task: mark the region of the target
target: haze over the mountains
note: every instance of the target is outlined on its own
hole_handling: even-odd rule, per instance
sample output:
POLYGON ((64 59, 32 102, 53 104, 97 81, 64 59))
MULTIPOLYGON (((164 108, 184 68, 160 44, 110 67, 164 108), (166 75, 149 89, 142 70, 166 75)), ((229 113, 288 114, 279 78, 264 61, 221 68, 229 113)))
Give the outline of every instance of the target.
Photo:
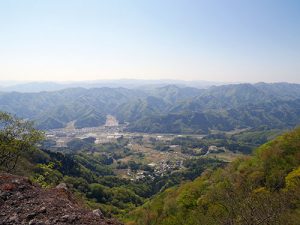
POLYGON ((70 122, 74 122, 76 128, 101 126, 105 124, 106 115, 114 115, 121 123, 128 122, 127 130, 136 132, 159 133, 206 133, 215 129, 225 131, 244 128, 264 126, 271 128, 284 128, 293 127, 299 124, 300 104, 300 84, 279 83, 269 84, 265 83, 247 84, 232 84, 213 86, 207 85, 203 88, 188 87, 184 83, 180 85, 159 83, 142 84, 137 81, 136 86, 125 87, 105 86, 74 87, 48 92, 27 93, 15 92, 0 92, 0 110, 9 112, 30 120, 34 120, 39 128, 44 129, 63 128, 70 122))
POLYGON ((10 92, 14 91, 19 92, 30 92, 53 91, 62 90, 62 89, 79 87, 86 88, 96 88, 105 87, 116 88, 120 87, 132 89, 135 88, 139 89, 161 87, 169 85, 175 85, 183 87, 187 87, 206 88, 210 87, 214 85, 218 85, 227 84, 224 82, 202 81, 200 80, 191 81, 177 80, 150 80, 128 79, 122 79, 120 80, 97 80, 75 81, 56 82, 54 81, 2 81, 0 85, 0 92, 10 92))
POLYGON ((99 88, 103 87, 116 88, 141 89, 149 89, 167 86, 170 85, 175 85, 179 87, 191 87, 195 88, 204 89, 214 86, 217 86, 229 84, 241 84, 246 82, 230 82, 195 80, 188 81, 184 80, 161 79, 157 80, 131 79, 121 79, 119 80, 94 80, 72 81, 65 81, 61 82, 57 81, 25 81, 9 80, 1 81, 0 86, 0 92, 16 92, 31 93, 46 91, 56 91, 65 89, 70 88, 99 88))

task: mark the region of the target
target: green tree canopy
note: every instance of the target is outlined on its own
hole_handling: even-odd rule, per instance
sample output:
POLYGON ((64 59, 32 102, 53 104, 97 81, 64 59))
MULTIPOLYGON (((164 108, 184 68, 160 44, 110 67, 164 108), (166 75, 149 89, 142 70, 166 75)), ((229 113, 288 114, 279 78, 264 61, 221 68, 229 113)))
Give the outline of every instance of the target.
POLYGON ((8 113, 0 112, 0 169, 4 170, 8 172, 14 169, 18 161, 19 157, 27 152, 32 151, 43 138, 44 136, 42 132, 35 129, 32 122, 20 119, 8 113))

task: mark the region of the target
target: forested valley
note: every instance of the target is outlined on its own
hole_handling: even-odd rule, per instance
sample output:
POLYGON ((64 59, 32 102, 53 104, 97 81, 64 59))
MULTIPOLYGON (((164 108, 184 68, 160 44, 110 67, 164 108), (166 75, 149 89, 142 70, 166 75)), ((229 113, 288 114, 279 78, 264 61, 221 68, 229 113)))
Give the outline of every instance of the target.
POLYGON ((0 94, 1 125, 0 140, 0 170, 29 178, 31 182, 45 189, 50 189, 63 184, 85 208, 100 210, 106 218, 116 218, 128 225, 161 224, 274 224, 296 224, 300 219, 300 176, 299 172, 300 140, 299 120, 300 110, 300 85, 283 83, 272 84, 258 83, 217 86, 206 89, 172 86, 145 89, 105 88, 86 89, 82 88, 68 89, 59 91, 34 93, 4 92, 0 94))

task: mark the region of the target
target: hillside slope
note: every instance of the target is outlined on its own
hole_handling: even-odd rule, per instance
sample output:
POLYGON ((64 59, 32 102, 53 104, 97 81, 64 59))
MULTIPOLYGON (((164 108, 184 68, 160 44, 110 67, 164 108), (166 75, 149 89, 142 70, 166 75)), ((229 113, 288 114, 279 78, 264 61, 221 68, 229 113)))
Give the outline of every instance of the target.
POLYGON ((38 128, 44 129, 61 128, 71 121, 75 121, 75 126, 79 128, 103 125, 107 114, 114 115, 121 122, 130 122, 128 130, 136 132, 183 133, 205 133, 209 130, 220 130, 225 131, 238 128, 266 126, 273 128, 290 128, 300 123, 300 84, 277 83, 273 84, 259 83, 257 84, 240 84, 217 86, 206 89, 179 87, 172 85, 147 90, 118 88, 95 88, 91 89, 73 88, 51 92, 29 93, 0 93, 0 110, 12 113, 20 117, 36 121, 38 128))
POLYGON ((4 173, 0 173, 0 224, 7 224, 5 225, 14 224, 55 224, 106 225, 110 224, 115 225, 121 225, 117 221, 104 218, 100 210, 91 211, 83 208, 82 207, 63 186, 50 189, 43 189, 38 186, 33 184, 27 178, 4 173))
POLYGON ((257 149, 253 156, 239 159, 233 162, 224 168, 213 171, 208 171, 203 175, 192 182, 188 182, 178 187, 168 189, 155 197, 143 206, 131 213, 127 220, 130 225, 140 225, 144 224, 153 225, 198 225, 202 224, 211 225, 243 225, 247 224, 251 225, 268 224, 272 225, 279 224, 291 225, 300 224, 300 128, 283 135, 257 149))

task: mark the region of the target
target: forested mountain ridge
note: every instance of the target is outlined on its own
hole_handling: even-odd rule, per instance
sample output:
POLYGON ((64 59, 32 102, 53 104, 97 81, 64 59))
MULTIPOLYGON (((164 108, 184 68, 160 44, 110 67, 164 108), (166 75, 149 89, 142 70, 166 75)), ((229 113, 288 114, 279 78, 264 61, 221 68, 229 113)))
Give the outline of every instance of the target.
POLYGON ((214 225, 225 225, 249 224, 253 225, 266 224, 283 224, 290 225, 299 224, 300 218, 300 144, 300 127, 295 130, 285 134, 263 145, 256 150, 253 156, 241 158, 231 163, 224 168, 213 171, 208 171, 204 174, 195 180, 179 186, 168 189, 147 202, 144 206, 137 209, 128 216, 128 225, 140 225, 144 224, 155 225, 195 225, 199 224, 214 225))
POLYGON ((195 108, 201 108, 199 107, 190 107, 192 109, 176 113, 170 113, 163 115, 157 115, 140 119, 129 125, 128 130, 132 131, 149 132, 153 132, 188 133, 206 133, 211 129, 225 131, 250 127, 255 128, 262 126, 266 126, 269 128, 290 128, 300 123, 299 119, 300 111, 300 100, 287 101, 280 101, 258 104, 250 104, 238 107, 228 108, 228 109, 220 107, 216 109, 205 109, 197 111, 193 110, 195 108))
MULTIPOLYGON (((143 97, 142 92, 126 89, 119 89, 103 88, 95 89, 74 88, 53 92, 27 93, 19 93, 15 92, 11 93, 2 93, 0 96, 0 110, 13 113, 21 117, 35 120, 39 128, 46 129, 65 127, 66 123, 75 120, 82 120, 86 117, 94 117, 93 126, 97 126, 103 124, 105 121, 105 115, 112 110, 118 105, 126 102, 130 99, 136 98, 135 96, 143 97)), ((90 124, 85 124, 86 127, 91 126, 90 124)))
POLYGON ((44 129, 61 128, 71 121, 75 121, 75 127, 85 127, 98 126, 105 123, 105 115, 110 114, 115 115, 120 122, 129 122, 128 131, 182 133, 186 132, 195 133, 205 133, 210 129, 229 130, 237 128, 254 127, 262 125, 273 127, 292 127, 300 123, 300 84, 276 83, 272 84, 262 83, 256 84, 237 84, 216 86, 206 89, 200 89, 188 87, 179 87, 172 85, 145 90, 120 88, 96 88, 90 89, 74 88, 51 92, 29 93, 21 93, 13 92, 0 94, 0 110, 9 112, 21 117, 35 120, 38 127, 44 129))

